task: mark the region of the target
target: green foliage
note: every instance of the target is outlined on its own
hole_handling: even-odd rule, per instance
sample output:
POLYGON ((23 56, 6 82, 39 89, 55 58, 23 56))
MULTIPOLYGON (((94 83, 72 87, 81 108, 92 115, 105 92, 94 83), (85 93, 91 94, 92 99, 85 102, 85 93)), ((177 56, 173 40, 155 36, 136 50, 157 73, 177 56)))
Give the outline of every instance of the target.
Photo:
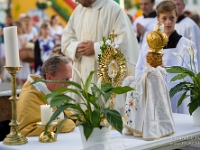
POLYGON ((95 72, 93 70, 88 77, 85 83, 84 84, 81 78, 81 85, 75 82, 71 81, 64 82, 52 81, 41 80, 39 81, 46 82, 53 82, 59 84, 69 84, 76 87, 75 89, 69 88, 62 88, 58 89, 51 93, 45 96, 44 100, 45 99, 51 98, 51 102, 50 103, 51 107, 57 107, 56 111, 54 113, 50 119, 50 120, 46 126, 46 129, 53 120, 63 111, 68 108, 71 108, 75 113, 74 115, 69 117, 77 117, 78 123, 78 124, 83 126, 85 138, 88 139, 92 132, 95 127, 102 128, 101 123, 101 119, 106 119, 109 123, 111 125, 118 131, 122 134, 122 118, 119 112, 115 110, 113 110, 108 107, 107 109, 105 105, 100 105, 100 98, 104 103, 105 104, 108 99, 110 98, 111 94, 122 94, 129 91, 134 90, 128 86, 124 87, 113 87, 111 83, 107 83, 101 84, 100 82, 100 87, 97 85, 93 83, 94 84, 91 83, 93 76, 95 72), (79 96, 83 101, 83 103, 75 103, 74 99, 64 94, 70 92, 71 92, 79 96), (85 108, 81 107, 85 105, 85 108))
POLYGON ((47 2, 41 2, 37 1, 36 4, 37 8, 38 8, 43 10, 47 8, 48 6, 47 2))
POLYGON ((123 125, 120 113, 118 111, 109 109, 103 109, 102 112, 107 120, 115 129, 121 133, 122 133, 122 127, 123 129, 122 123, 123 125))
POLYGON ((172 97, 177 93, 182 91, 182 95, 178 101, 178 102, 177 106, 179 107, 182 103, 184 99, 185 99, 189 96, 192 98, 192 101, 188 104, 190 116, 200 105, 200 73, 197 73, 196 69, 196 65, 194 59, 195 52, 191 41, 190 42, 190 46, 182 45, 183 47, 183 52, 184 50, 190 59, 190 64, 186 63, 182 56, 180 54, 173 52, 172 53, 176 56, 181 58, 183 62, 186 67, 176 66, 167 67, 166 66, 167 72, 176 74, 175 75, 171 80, 171 82, 179 80, 181 80, 184 82, 181 82, 170 89, 170 97, 172 97), (190 95, 187 95, 188 90, 189 91, 192 93, 190 95))
POLYGON ((102 43, 103 42, 101 46, 100 47, 102 54, 98 54, 98 62, 102 61, 101 60, 102 55, 106 50, 109 46, 106 42, 108 40, 112 41, 111 40, 111 38, 106 39, 103 35, 102 39, 102 43))
POLYGON ((128 9, 126 10, 133 8, 135 6, 133 2, 133 0, 124 0, 125 9, 128 9))
POLYGON ((183 80, 183 82, 181 82, 170 89, 170 97, 172 97, 179 92, 183 91, 183 93, 178 102, 177 107, 178 107, 182 104, 183 100, 190 96, 192 97, 192 101, 188 104, 190 116, 200 105, 200 73, 196 74, 194 71, 187 68, 182 67, 178 66, 172 66, 170 67, 166 67, 167 71, 167 72, 171 73, 175 73, 176 74, 171 80, 171 82, 179 80, 183 80), (191 91, 192 95, 187 95, 188 90, 189 91, 191 91), (187 76, 187 80, 186 78, 187 76))
POLYGON ((62 9, 58 4, 56 1, 57 0, 48 0, 51 2, 52 6, 52 7, 64 20, 69 21, 70 16, 68 15, 71 14, 67 11, 70 11, 65 9, 65 8, 62 9))
POLYGON ((165 67, 167 68, 167 72, 172 73, 184 73, 188 76, 190 77, 194 77, 195 75, 196 74, 192 71, 188 69, 181 66, 173 66, 169 67, 165 67))

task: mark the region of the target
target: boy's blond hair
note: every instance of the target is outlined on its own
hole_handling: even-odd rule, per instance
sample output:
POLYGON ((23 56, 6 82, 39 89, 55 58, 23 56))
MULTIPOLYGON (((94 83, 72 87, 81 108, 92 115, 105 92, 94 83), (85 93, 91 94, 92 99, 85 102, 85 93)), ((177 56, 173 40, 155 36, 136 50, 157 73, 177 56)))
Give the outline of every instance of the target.
POLYGON ((178 17, 178 12, 176 4, 171 0, 165 0, 161 2, 157 5, 156 10, 157 16, 159 16, 159 14, 169 12, 175 11, 175 12, 178 17))

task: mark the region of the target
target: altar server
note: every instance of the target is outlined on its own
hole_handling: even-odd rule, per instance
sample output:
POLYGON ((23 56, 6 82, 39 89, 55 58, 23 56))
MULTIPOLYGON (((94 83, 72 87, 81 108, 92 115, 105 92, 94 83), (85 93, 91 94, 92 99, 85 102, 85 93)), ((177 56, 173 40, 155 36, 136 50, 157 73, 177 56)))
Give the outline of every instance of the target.
POLYGON ((188 17, 184 16, 185 3, 184 0, 173 0, 177 6, 178 12, 178 18, 176 23, 175 28, 178 34, 182 35, 182 36, 192 40, 195 43, 197 51, 196 57, 197 56, 198 67, 198 71, 200 71, 200 41, 199 43, 200 35, 200 29, 196 23, 191 19, 188 17))
POLYGON ((140 7, 143 13, 143 15, 139 17, 138 17, 134 20, 133 27, 134 31, 136 34, 140 47, 141 49, 146 43, 146 37, 147 33, 148 33, 153 30, 153 26, 156 22, 157 23, 156 15, 156 11, 154 9, 155 0, 139 0, 140 7))

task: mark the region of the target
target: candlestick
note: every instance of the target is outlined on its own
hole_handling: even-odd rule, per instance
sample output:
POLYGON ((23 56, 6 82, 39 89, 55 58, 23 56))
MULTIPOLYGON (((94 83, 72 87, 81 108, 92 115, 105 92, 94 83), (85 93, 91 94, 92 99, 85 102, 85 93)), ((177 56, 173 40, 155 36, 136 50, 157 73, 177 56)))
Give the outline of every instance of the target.
POLYGON ((17 95, 16 94, 16 75, 21 68, 22 67, 5 67, 11 75, 11 79, 12 93, 11 97, 8 99, 11 100, 12 108, 12 119, 10 124, 9 124, 11 128, 10 127, 10 132, 3 141, 3 144, 8 145, 19 145, 26 144, 28 142, 26 138, 27 137, 25 137, 21 134, 18 132, 18 128, 19 124, 17 121, 17 115, 16 111, 17 107, 16 106, 16 102, 18 99, 17 95))
POLYGON ((6 67, 20 67, 19 51, 18 44, 17 27, 15 26, 10 26, 12 27, 7 27, 3 28, 4 36, 5 53, 6 67))
POLYGON ((40 106, 41 110, 41 123, 44 125, 46 125, 50 119, 52 114, 52 108, 51 110, 50 105, 42 105, 40 106))
MULTIPOLYGON (((57 140, 57 135, 53 132, 52 131, 53 127, 57 125, 57 122, 55 121, 54 120, 51 124, 50 123, 46 132, 45 131, 40 134, 38 140, 40 141, 38 142, 49 143, 56 142, 57 140)), ((38 122, 37 125, 42 126, 46 126, 40 122, 38 122)))

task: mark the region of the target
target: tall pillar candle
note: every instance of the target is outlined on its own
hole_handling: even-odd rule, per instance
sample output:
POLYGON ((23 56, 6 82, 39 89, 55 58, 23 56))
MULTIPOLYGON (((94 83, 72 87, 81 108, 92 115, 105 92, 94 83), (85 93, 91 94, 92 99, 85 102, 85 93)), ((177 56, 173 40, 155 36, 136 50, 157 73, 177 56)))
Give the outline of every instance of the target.
POLYGON ((41 110, 41 124, 46 125, 50 119, 52 114, 52 108, 51 110, 50 105, 42 105, 40 106, 41 110))
POLYGON ((3 28, 4 40, 5 49, 4 47, 5 52, 6 66, 7 67, 20 67, 19 51, 18 44, 17 27, 15 26, 10 26, 12 27, 7 27, 3 28))

